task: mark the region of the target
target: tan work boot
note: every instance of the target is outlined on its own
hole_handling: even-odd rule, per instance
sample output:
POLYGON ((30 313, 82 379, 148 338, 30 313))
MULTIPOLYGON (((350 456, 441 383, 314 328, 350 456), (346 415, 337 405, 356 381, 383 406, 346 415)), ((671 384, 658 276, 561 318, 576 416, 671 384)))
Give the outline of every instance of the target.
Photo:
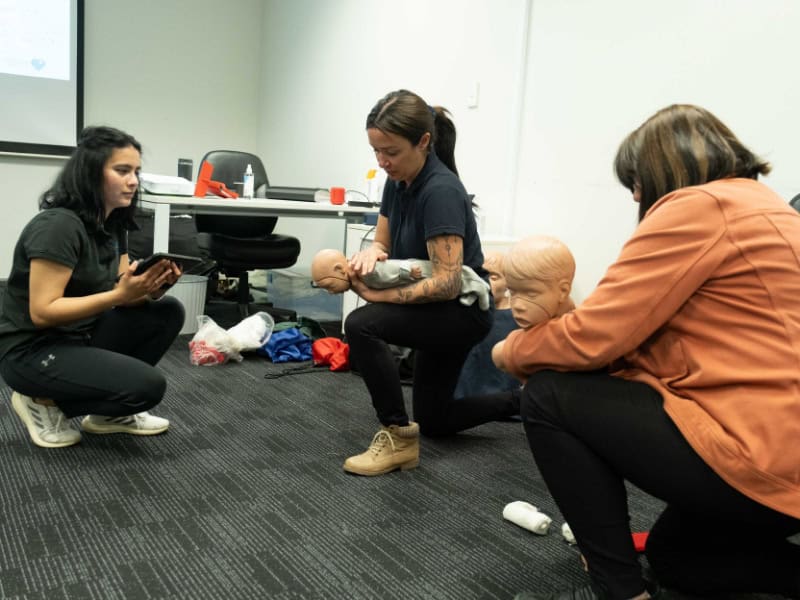
POLYGON ((367 476, 381 475, 397 469, 406 470, 417 467, 419 463, 419 427, 417 423, 411 422, 406 426, 392 425, 388 427, 382 427, 375 435, 370 446, 364 453, 350 457, 346 460, 343 467, 346 472, 367 476))

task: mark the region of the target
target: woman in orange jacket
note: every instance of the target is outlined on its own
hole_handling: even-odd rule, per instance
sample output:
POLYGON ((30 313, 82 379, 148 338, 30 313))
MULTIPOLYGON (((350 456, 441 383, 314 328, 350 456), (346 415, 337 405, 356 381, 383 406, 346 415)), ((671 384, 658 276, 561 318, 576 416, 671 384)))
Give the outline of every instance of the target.
POLYGON ((717 117, 697 106, 674 105, 657 112, 623 141, 614 162, 618 178, 639 204, 640 224, 594 292, 574 311, 530 329, 513 332, 492 351, 498 366, 525 381, 521 410, 528 439, 537 465, 587 561, 591 586, 555 596, 559 598, 647 598, 665 587, 705 596, 729 592, 758 592, 800 597, 800 546, 786 539, 800 532, 800 228, 800 217, 780 196, 756 180, 771 167, 749 151, 717 117), (645 552, 657 582, 645 582, 631 539, 625 481, 666 502, 666 507, 651 528, 645 552))

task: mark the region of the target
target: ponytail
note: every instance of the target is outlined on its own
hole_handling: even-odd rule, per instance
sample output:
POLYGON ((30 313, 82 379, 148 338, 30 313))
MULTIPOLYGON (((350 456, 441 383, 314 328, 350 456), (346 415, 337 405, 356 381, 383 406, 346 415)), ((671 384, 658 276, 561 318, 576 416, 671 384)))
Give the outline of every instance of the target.
POLYGON ((430 107, 434 115, 434 127, 435 131, 432 134, 432 142, 433 148, 438 158, 454 173, 458 175, 454 157, 456 138, 456 129, 449 112, 443 107, 440 106, 430 107))

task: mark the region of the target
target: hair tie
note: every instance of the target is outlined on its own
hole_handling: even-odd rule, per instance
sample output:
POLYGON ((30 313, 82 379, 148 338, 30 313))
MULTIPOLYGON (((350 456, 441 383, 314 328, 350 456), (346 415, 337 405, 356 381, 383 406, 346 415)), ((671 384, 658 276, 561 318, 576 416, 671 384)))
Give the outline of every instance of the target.
POLYGON ((428 109, 435 120, 437 116, 437 112, 435 108, 433 106, 429 105, 428 104, 428 109))

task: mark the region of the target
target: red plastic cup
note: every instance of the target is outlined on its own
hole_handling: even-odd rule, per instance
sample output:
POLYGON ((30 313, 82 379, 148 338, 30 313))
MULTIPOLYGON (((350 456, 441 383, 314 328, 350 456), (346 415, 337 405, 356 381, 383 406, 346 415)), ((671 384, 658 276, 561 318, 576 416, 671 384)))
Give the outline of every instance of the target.
POLYGON ((341 187, 331 187, 329 191, 330 193, 330 202, 335 205, 340 205, 344 204, 345 198, 345 188, 341 187))

